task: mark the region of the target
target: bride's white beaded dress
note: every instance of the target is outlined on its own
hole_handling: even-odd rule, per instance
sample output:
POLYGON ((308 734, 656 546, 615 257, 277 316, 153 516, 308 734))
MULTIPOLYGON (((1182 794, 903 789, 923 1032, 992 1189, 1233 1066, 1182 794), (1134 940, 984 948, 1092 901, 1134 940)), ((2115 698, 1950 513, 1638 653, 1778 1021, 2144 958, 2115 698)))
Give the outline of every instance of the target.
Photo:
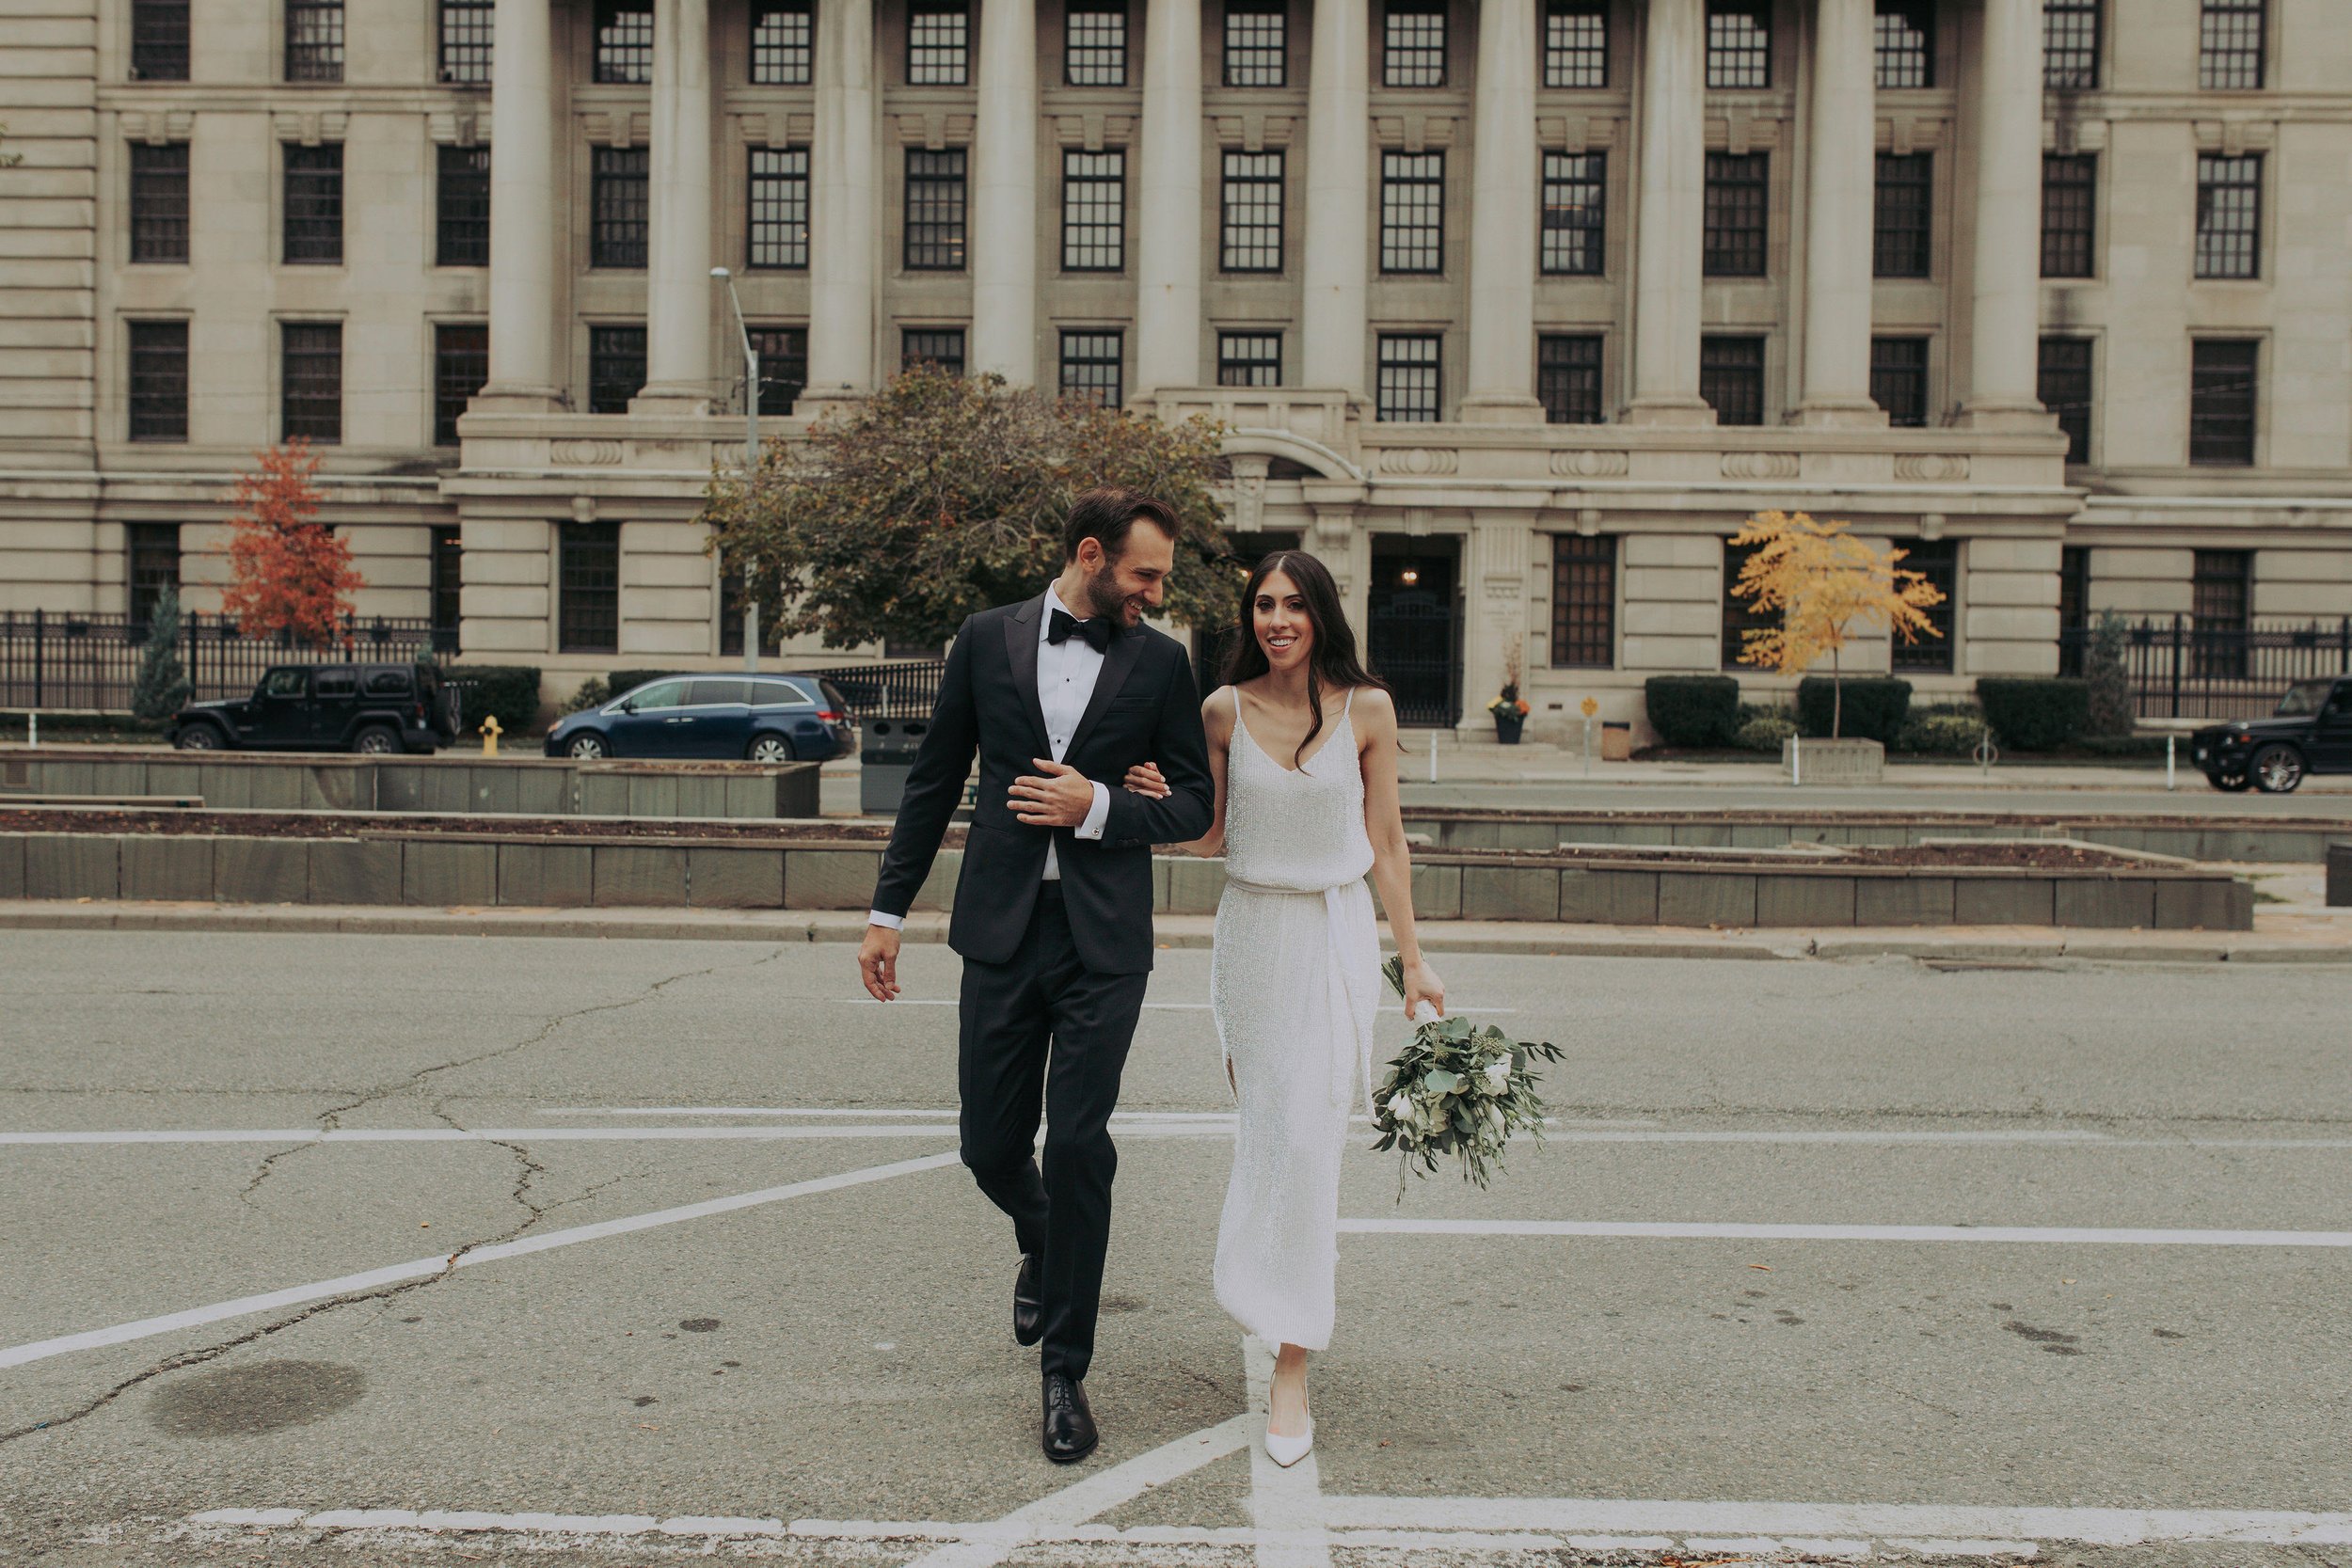
POLYGON ((1268 1344, 1325 1350, 1333 1327, 1339 1173, 1358 1082, 1369 1079, 1372 1035, 1380 985, 1377 928, 1366 876, 1374 863, 1349 692, 1338 721, 1296 768, 1276 761, 1251 738, 1234 691, 1234 729, 1228 752, 1225 816, 1226 889, 1216 915, 1211 970, 1211 1008, 1232 1075, 1240 1107, 1233 1166, 1221 1221, 1214 1275, 1216 1298, 1244 1327, 1268 1344))

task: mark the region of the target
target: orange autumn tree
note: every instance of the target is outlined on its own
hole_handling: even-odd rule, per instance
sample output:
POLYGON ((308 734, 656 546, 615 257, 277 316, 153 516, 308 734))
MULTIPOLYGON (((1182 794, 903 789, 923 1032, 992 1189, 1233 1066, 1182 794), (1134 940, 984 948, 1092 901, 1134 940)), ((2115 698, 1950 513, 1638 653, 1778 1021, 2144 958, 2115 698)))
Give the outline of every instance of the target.
POLYGON ((1736 546, 1755 546, 1730 592, 1756 612, 1779 615, 1773 626, 1745 630, 1740 662, 1787 674, 1801 674, 1826 652, 1833 666, 1833 738, 1839 736, 1842 721, 1841 649, 1864 627, 1882 623, 1908 645, 1921 635, 1940 636, 1925 612, 1946 596, 1919 573, 1898 564, 1908 553, 1897 547, 1882 551, 1851 535, 1843 520, 1817 521, 1805 514, 1771 511, 1753 515, 1731 542, 1736 546))
POLYGON ((245 637, 262 637, 282 632, 309 646, 328 647, 352 611, 351 594, 366 584, 353 564, 350 546, 314 518, 323 495, 310 482, 319 461, 305 440, 300 438, 256 453, 261 469, 242 475, 227 499, 239 509, 230 521, 230 559, 231 578, 221 603, 224 615, 235 617, 245 637))

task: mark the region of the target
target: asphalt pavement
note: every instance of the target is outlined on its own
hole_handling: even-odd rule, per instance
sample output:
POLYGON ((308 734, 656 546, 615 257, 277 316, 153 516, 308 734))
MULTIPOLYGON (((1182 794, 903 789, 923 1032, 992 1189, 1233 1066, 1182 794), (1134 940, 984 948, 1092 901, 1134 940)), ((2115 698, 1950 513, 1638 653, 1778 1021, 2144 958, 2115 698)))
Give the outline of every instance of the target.
POLYGON ((1231 1138, 1198 950, 1163 953, 1126 1080, 1115 1234, 1092 1397, 1106 1440, 1087 1465, 1059 1471, 1035 1450, 1035 1361, 1009 1339, 1010 1235, 954 1161, 952 954, 911 946, 900 1004, 862 1001, 842 945, 24 930, 0 933, 0 1556, 64 1568, 215 1561, 639 1563, 709 1553, 818 1564, 1524 1564, 1599 1560, 2014 1558, 2107 1565, 2352 1561, 2351 1090, 2339 971, 2040 961, 1725 962, 1446 955, 1455 1004, 1569 1051, 1547 1087, 1559 1125, 1484 1194, 1451 1178, 1410 1181, 1362 1146, 1344 1173, 1339 1334, 1313 1371, 1317 1453, 1282 1473, 1251 1448, 1264 1359, 1214 1305, 1207 1282, 1231 1138))

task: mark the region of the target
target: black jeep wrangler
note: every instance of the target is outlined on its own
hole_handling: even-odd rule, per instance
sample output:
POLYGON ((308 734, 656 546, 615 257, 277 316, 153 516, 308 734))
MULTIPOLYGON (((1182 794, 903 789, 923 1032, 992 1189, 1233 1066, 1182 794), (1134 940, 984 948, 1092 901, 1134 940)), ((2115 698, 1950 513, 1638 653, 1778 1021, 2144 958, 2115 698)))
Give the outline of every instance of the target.
POLYGON ((166 735, 177 748, 194 751, 224 749, 342 751, 372 754, 429 752, 454 740, 458 733, 457 694, 431 666, 400 663, 345 665, 286 665, 266 670, 249 698, 188 703, 175 718, 166 735))
POLYGON ((2271 793, 2292 792, 2307 773, 2352 773, 2352 676, 2297 682, 2289 688, 2271 717, 2201 729, 2192 736, 2193 759, 2216 788, 2240 792, 2250 786, 2271 793))

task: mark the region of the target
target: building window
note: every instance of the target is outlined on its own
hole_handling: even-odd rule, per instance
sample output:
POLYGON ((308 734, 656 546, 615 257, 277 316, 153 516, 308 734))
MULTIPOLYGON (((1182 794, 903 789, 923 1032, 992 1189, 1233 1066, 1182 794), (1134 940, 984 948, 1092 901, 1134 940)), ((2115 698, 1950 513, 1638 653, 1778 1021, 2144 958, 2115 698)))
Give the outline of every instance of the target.
POLYGON ((1280 385, 1280 355, 1281 334, 1278 331, 1239 331, 1218 333, 1217 385, 1229 387, 1273 387, 1280 385))
POLYGON ((1726 670, 1743 668, 1740 661, 1747 631, 1771 629, 1780 625, 1780 616, 1774 612, 1759 612, 1751 607, 1750 601, 1733 593, 1747 562, 1761 546, 1757 545, 1736 545, 1725 539, 1724 559, 1721 635, 1721 667, 1726 670))
POLYGON ((1444 153, 1437 152, 1411 153, 1383 150, 1381 157, 1380 271, 1385 274, 1436 274, 1442 270, 1444 184, 1444 153))
POLYGON ((188 433, 188 323, 183 320, 167 321, 136 321, 128 323, 128 436, 133 441, 185 442, 188 433))
POLYGON ((1714 277, 1760 277, 1765 275, 1769 174, 1769 153, 1736 154, 1709 152, 1706 155, 1704 274, 1714 277))
POLYGON ((1283 266, 1284 153, 1279 150, 1249 152, 1227 150, 1222 155, 1220 268, 1228 273, 1279 273, 1283 266))
POLYGON ((1435 334, 1382 335, 1378 341, 1376 418, 1383 422, 1427 422, 1438 420, 1440 392, 1440 338, 1435 334))
POLYGON ((1872 400, 1888 414, 1890 425, 1897 428, 1923 428, 1929 423, 1927 380, 1928 340, 1916 337, 1883 337, 1871 341, 1870 383, 1872 400))
POLYGON ((757 326, 750 329, 751 341, 758 361, 759 384, 757 394, 758 412, 763 416, 788 417, 807 382, 807 331, 805 326, 757 326))
POLYGON ((130 146, 129 196, 129 260, 135 263, 183 263, 189 260, 189 143, 180 142, 156 145, 135 143, 130 146))
POLYGON ((1603 422, 1605 415, 1602 398, 1602 338, 1596 334, 1542 334, 1537 339, 1537 395, 1549 424, 1595 424, 1603 422))
POLYGON ((647 265, 649 217, 648 198, 649 153, 647 149, 600 147, 593 150, 590 258, 592 268, 642 269, 647 265))
POLYGON ((1700 394, 1715 411, 1720 425, 1761 425, 1764 421, 1764 339, 1755 337, 1706 337, 1701 343, 1700 394))
POLYGON ((629 403, 645 383, 645 328, 641 325, 593 325, 590 329, 589 412, 593 414, 624 414, 629 403))
POLYGON ((2189 459, 2193 465, 2250 466, 2255 460, 2259 341, 2201 339, 2193 342, 2189 459))
POLYGON ((1550 662, 1554 668, 1610 668, 1613 666, 1613 610, 1615 593, 1615 539, 1612 536, 1555 535, 1551 614, 1550 662))
POLYGON ((284 143, 283 261, 289 264, 340 264, 343 259, 343 146, 338 142, 310 147, 284 143))
POLYGON ((1956 669, 1955 643, 1958 552, 1955 541, 1918 539, 1900 545, 1905 553, 1897 569, 1916 572, 1943 595, 1940 601, 1924 611, 1934 635, 1921 632, 1908 644, 1899 638, 1893 639, 1890 657, 1893 670, 1905 673, 1947 673, 1956 669))
POLYGON ((1074 0, 1065 14, 1065 83, 1072 86, 1123 87, 1127 84, 1127 12, 1122 0, 1074 0))
POLYGON ((2101 0, 2044 0, 2043 18, 2044 44, 2044 87, 2051 90, 2088 90, 2098 87, 2098 64, 2101 37, 2101 0))
POLYGON ((2095 230, 2097 158, 2095 154, 2045 154, 2043 161, 2041 275, 2045 277, 2090 277, 2095 275, 2095 230))
POLYGON ((749 154, 748 229, 748 265, 755 269, 802 269, 809 265, 810 155, 806 149, 755 148, 749 154))
POLYGON ((2074 465, 2089 463, 2093 396, 2092 341, 2087 338, 2047 337, 2039 340, 2037 399, 2054 416, 2070 441, 2066 462, 2074 465))
POLYGON ((439 0, 438 72, 442 83, 488 86, 492 79, 495 0, 439 0))
POLYGON ((910 86, 962 86, 967 83, 969 65, 969 9, 963 0, 914 0, 909 15, 907 79, 910 86))
POLYGON ((559 594, 559 648, 561 652, 609 654, 618 652, 619 522, 574 522, 562 525, 560 531, 559 594))
POLYGON ((1878 89, 1928 87, 1933 86, 1935 0, 1877 0, 1875 17, 1875 86, 1878 89))
POLYGON ((2265 62, 2266 0, 2202 0, 2200 42, 2199 87, 2210 90, 2257 90, 2265 85, 2265 62))
POLYGON ((1543 85, 1550 88, 1599 88, 1608 87, 1607 13, 1605 0, 1548 0, 1545 9, 1543 85))
POLYGON ((486 146, 464 147, 442 144, 437 148, 437 158, 436 263, 441 266, 486 266, 489 259, 489 198, 490 149, 486 146))
POLYGON ((593 80, 598 84, 643 85, 650 83, 653 55, 654 13, 648 0, 596 0, 594 18, 594 43, 593 80))
POLYGON ((906 153, 904 232, 902 261, 906 270, 961 271, 966 263, 966 149, 935 150, 909 149, 906 153))
POLYGON ((1606 198, 1606 153, 1565 153, 1547 151, 1543 154, 1539 263, 1544 275, 1599 276, 1603 273, 1606 198))
POLYGON ((2192 566, 2192 671, 2196 675, 2243 679, 2247 673, 2247 635, 2249 626, 2252 552, 2241 550, 2195 550, 2192 566))
POLYGON ((1059 381, 1062 396, 1092 399, 1100 406, 1116 409, 1121 403, 1122 334, 1117 330, 1066 329, 1059 334, 1059 381))
POLYGON ((1223 55, 1223 85, 1230 87, 1280 87, 1286 84, 1286 0, 1226 0, 1224 10, 1223 55))
POLYGON ((166 590, 176 594, 181 584, 181 558, 180 525, 167 523, 133 523, 126 525, 126 577, 128 615, 133 626, 143 629, 151 624, 157 603, 166 590))
POLYGON ((964 374, 965 352, 965 334, 962 328, 910 328, 902 331, 901 370, 928 363, 952 377, 964 374))
POLYGON ((2198 162, 2197 217, 2195 276, 2200 278, 2251 278, 2259 276, 2262 155, 2258 153, 2235 155, 2201 153, 2198 162))
POLYGON ((1709 88, 1762 88, 1771 86, 1770 0, 1707 0, 1706 86, 1709 88))
POLYGON ((435 397, 434 441, 437 446, 459 446, 457 423, 471 399, 487 381, 488 340, 485 324, 437 324, 435 329, 434 389, 435 397))
POLYGON ((1446 0, 1389 0, 1384 8, 1383 86, 1390 87, 1436 87, 1445 84, 1447 47, 1446 0))
POLYGON ((1063 180, 1061 268, 1066 272, 1117 272, 1123 269, 1125 172, 1124 150, 1113 150, 1092 152, 1076 150, 1063 150, 1063 180))
POLYGON ((462 531, 455 525, 436 526, 432 531, 430 565, 430 613, 433 647, 437 651, 453 652, 458 650, 462 603, 462 531))
POLYGON ((2062 546, 2059 591, 2060 641, 2059 676, 2077 679, 2084 674, 2086 640, 2082 635, 2090 628, 2090 550, 2087 546, 2062 546))
POLYGON ((189 76, 189 0, 132 0, 131 76, 143 81, 186 81, 189 76))
POLYGON ((1931 269, 1932 153, 1877 153, 1874 218, 1874 276, 1883 277, 1928 277, 1931 269))
POLYGON ((281 441, 301 437, 316 443, 340 443, 342 423, 342 331, 341 323, 282 323, 281 329, 280 397, 281 408, 281 441))
POLYGON ((344 21, 342 0, 285 0, 284 79, 291 83, 334 83, 342 81, 344 59, 344 21))
POLYGON ((757 86, 805 86, 813 82, 813 19, 810 0, 763 0, 753 8, 751 81, 757 86))

